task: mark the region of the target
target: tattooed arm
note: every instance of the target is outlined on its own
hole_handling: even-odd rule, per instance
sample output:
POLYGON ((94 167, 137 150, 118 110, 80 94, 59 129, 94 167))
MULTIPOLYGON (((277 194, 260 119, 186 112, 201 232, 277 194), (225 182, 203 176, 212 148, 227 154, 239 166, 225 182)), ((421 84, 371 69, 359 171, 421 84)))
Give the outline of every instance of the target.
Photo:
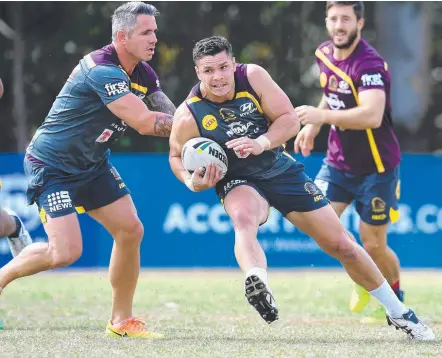
POLYGON ((146 107, 145 103, 132 93, 128 93, 112 102, 108 103, 107 107, 111 112, 137 131, 143 135, 150 135, 164 137, 169 137, 172 126, 173 116, 169 114, 150 110, 146 107))
POLYGON ((171 132, 173 120, 173 116, 165 113, 157 113, 157 116, 155 120, 154 129, 154 134, 152 135, 163 137, 169 137, 171 132))
POLYGON ((173 116, 176 110, 175 106, 165 93, 161 91, 157 91, 149 95, 143 99, 144 102, 150 110, 154 111, 159 112, 165 113, 173 116))

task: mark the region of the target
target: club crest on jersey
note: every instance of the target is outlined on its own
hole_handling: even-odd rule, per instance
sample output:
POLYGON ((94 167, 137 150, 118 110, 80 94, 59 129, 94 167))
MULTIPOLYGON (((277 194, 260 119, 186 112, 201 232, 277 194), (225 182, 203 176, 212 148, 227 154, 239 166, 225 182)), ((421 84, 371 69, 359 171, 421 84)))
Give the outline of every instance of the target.
POLYGON ((203 128, 209 131, 211 131, 217 128, 218 125, 216 117, 212 115, 205 115, 202 120, 202 124, 203 128))
POLYGON ((338 82, 335 75, 332 75, 329 79, 328 89, 332 91, 336 91, 338 87, 338 82))
POLYGON ((230 109, 225 108, 221 108, 219 111, 219 113, 223 120, 227 122, 227 121, 231 121, 236 119, 236 117, 234 111, 230 109))

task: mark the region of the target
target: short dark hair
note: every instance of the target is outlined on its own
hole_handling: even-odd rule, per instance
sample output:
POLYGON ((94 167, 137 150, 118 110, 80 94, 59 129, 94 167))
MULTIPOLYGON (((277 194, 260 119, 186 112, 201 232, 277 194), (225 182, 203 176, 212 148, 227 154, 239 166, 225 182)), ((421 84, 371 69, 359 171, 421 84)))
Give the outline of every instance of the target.
POLYGON ((328 14, 328 10, 332 7, 336 5, 339 6, 352 6, 355 14, 357 18, 357 20, 359 20, 364 17, 364 5, 362 1, 327 1, 326 8, 326 15, 328 14))
POLYGON ((137 1, 128 2, 121 5, 115 10, 112 16, 112 39, 116 41, 117 32, 122 30, 129 34, 136 26, 136 20, 138 15, 142 15, 159 16, 159 11, 153 5, 147 4, 143 2, 137 1))
POLYGON ((224 37, 220 36, 213 36, 211 37, 205 38, 201 40, 196 43, 193 49, 193 61, 195 62, 203 57, 208 56, 213 56, 224 51, 229 55, 233 55, 232 46, 228 40, 224 37))

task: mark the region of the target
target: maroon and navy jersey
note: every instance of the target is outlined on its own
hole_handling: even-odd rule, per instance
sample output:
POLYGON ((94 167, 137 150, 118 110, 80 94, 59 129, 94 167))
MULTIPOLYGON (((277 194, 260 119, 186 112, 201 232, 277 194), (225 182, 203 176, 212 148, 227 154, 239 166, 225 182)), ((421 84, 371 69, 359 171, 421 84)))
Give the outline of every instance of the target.
POLYGON ((142 99, 146 96, 161 90, 159 86, 158 77, 152 68, 145 62, 138 63, 130 76, 124 71, 119 62, 115 48, 110 44, 85 56, 74 69, 57 97, 44 122, 37 130, 27 150, 28 154, 42 162, 58 168, 69 174, 86 174, 102 167, 106 168, 105 164, 110 145, 120 138, 127 128, 126 124, 109 110, 106 105, 131 92, 142 99))

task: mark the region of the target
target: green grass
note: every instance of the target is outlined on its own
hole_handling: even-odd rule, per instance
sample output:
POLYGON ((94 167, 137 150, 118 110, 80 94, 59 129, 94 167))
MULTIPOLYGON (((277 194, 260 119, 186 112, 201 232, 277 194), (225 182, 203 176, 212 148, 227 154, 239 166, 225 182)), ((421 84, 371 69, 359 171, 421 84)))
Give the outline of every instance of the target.
MULTIPOLYGON (((280 320, 270 325, 266 324, 248 304, 243 296, 243 275, 237 271, 184 271, 147 271, 142 273, 136 294, 135 313, 144 316, 151 328, 167 335, 164 340, 109 339, 104 337, 104 329, 109 316, 111 291, 106 272, 84 272, 62 271, 38 275, 11 283, 0 298, 0 314, 7 328, 0 332, 0 357, 259 357, 438 357, 442 357, 442 340, 430 343, 409 341, 403 332, 397 331, 383 323, 363 326, 359 321, 364 315, 350 313, 347 306, 352 283, 342 271, 270 271, 269 277, 280 311, 280 320)), ((435 330, 438 337, 442 337, 442 272, 411 272, 402 274, 402 285, 406 292, 406 303, 428 321, 435 330)), ((366 312, 375 311, 376 305, 371 303, 366 312)))

